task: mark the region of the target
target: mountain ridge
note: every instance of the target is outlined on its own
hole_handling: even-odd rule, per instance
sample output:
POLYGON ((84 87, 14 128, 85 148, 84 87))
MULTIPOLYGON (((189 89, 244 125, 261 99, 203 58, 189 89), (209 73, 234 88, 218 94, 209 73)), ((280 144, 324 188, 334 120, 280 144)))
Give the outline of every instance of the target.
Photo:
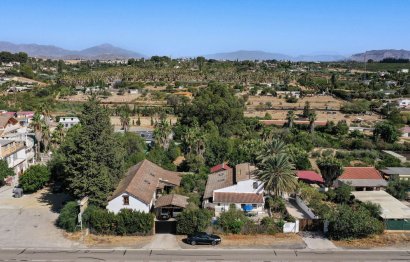
POLYGON ((6 51, 14 53, 21 52, 26 52, 29 56, 41 58, 60 59, 87 59, 91 60, 102 59, 117 59, 140 58, 145 57, 142 54, 111 45, 112 44, 103 44, 95 46, 90 47, 82 50, 70 50, 62 48, 57 46, 51 45, 27 44, 16 44, 9 42, 4 41, 0 41, 0 51, 6 51))
POLYGON ((410 59, 410 51, 402 49, 381 49, 379 50, 371 50, 360 53, 354 54, 351 56, 351 60, 359 62, 362 62, 370 60, 370 59, 374 61, 380 61, 386 58, 406 59, 410 59))

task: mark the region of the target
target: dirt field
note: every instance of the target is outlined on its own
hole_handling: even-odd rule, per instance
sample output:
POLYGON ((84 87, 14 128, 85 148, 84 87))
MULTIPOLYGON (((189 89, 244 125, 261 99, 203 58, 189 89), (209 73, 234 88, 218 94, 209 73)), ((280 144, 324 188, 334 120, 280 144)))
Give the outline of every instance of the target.
MULTIPOLYGON (((121 95, 113 94, 113 95, 103 99, 101 99, 102 104, 103 103, 132 103, 136 101, 141 95, 139 94, 131 94, 121 95)), ((83 94, 78 94, 71 96, 57 99, 60 101, 83 102, 88 101, 89 95, 83 94)))
POLYGON ((337 246, 345 248, 369 248, 386 247, 403 248, 410 248, 410 233, 387 233, 371 237, 367 238, 348 241, 332 241, 337 246))
POLYGON ((99 235, 89 234, 84 237, 82 232, 77 232, 73 233, 64 233, 64 236, 68 239, 72 241, 80 242, 88 247, 110 247, 114 246, 119 247, 125 247, 140 248, 151 242, 153 236, 121 236, 103 235, 99 235))
MULTIPOLYGON (((380 116, 375 114, 369 115, 348 115, 338 112, 316 111, 317 117, 316 121, 334 121, 335 123, 341 120, 345 120, 350 126, 351 123, 359 118, 363 119, 363 123, 370 126, 374 125, 375 122, 380 121, 380 116)), ((272 117, 273 120, 285 120, 288 110, 273 110, 255 111, 251 111, 247 110, 245 113, 245 116, 250 117, 264 117, 266 113, 269 113, 272 117)), ((298 115, 303 115, 303 110, 298 110, 294 113, 298 115)))
POLYGON ((15 76, 14 78, 13 76, 11 80, 25 83, 33 84, 37 84, 39 86, 44 86, 48 85, 46 83, 31 79, 23 77, 19 77, 15 76))
POLYGON ((275 97, 271 96, 249 96, 248 102, 251 104, 247 105, 248 110, 251 110, 261 103, 265 104, 267 102, 271 102, 273 107, 276 108, 292 109, 293 108, 303 108, 306 101, 309 101, 312 109, 320 109, 339 110, 344 101, 336 99, 331 96, 323 96, 305 97, 300 99, 295 103, 287 103, 284 98, 275 97))
MULTIPOLYGON (((152 127, 151 124, 151 117, 140 117, 141 123, 140 127, 152 127)), ((121 127, 120 117, 115 116, 111 116, 110 119, 111 119, 111 123, 116 127, 121 127)), ((138 119, 138 116, 134 116, 130 117, 130 126, 135 126, 138 119)), ((170 121, 171 119, 171 123, 174 124, 176 123, 177 119, 175 116, 167 116, 167 121, 170 121)), ((154 122, 156 121, 160 121, 158 117, 153 117, 154 122)))

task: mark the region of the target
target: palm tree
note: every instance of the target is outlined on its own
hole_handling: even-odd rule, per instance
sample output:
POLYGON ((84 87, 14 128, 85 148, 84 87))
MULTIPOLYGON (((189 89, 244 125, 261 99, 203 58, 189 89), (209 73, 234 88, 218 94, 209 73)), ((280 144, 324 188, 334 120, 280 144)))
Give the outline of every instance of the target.
POLYGON ((122 128, 126 133, 128 130, 129 125, 130 121, 130 116, 128 111, 126 110, 122 110, 120 114, 120 120, 122 128))
POLYGON ((154 136, 156 144, 164 148, 164 149, 168 149, 170 141, 170 136, 172 132, 172 128, 171 127, 166 119, 163 119, 163 120, 157 123, 154 132, 154 136))
POLYGON ((54 131, 52 135, 53 143, 57 145, 61 145, 62 142, 65 135, 65 132, 63 124, 59 123, 54 131))
POLYGON ((36 140, 37 146, 37 154, 39 150, 39 145, 41 141, 43 134, 42 135, 43 124, 43 120, 40 113, 36 111, 31 121, 30 125, 34 132, 36 140))
POLYGON ((293 110, 289 110, 291 111, 288 111, 287 115, 288 125, 289 128, 292 128, 293 126, 294 121, 296 116, 295 115, 294 111, 293 110))
POLYGON ((42 143, 44 147, 44 152, 48 152, 49 143, 51 138, 51 134, 48 125, 44 124, 42 128, 43 135, 42 138, 42 143))
POLYGON ((271 157, 276 155, 279 154, 284 153, 285 150, 287 146, 286 145, 282 140, 274 139, 270 140, 272 141, 266 142, 263 146, 263 148, 256 158, 257 161, 260 162, 264 162, 271 157))
POLYGON ((41 113, 44 117, 44 121, 47 126, 49 125, 49 122, 51 114, 51 108, 49 103, 43 103, 40 107, 40 111, 41 113))
POLYGON ((315 124, 316 118, 317 116, 315 112, 311 112, 308 116, 309 120, 309 125, 310 133, 313 133, 315 128, 315 124))
POLYGON ((271 157, 267 158, 263 163, 259 164, 257 169, 254 174, 258 180, 264 183, 264 188, 268 193, 270 195, 274 197, 280 197, 285 193, 289 193, 294 192, 297 188, 297 179, 294 172, 295 166, 292 164, 288 155, 284 153, 282 153, 271 157))

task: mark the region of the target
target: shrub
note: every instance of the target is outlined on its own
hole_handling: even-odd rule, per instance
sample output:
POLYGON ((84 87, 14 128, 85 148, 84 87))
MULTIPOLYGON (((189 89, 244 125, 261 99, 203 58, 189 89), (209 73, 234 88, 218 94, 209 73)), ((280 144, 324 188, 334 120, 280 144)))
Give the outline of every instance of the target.
POLYGON ((354 208, 350 207, 346 205, 341 205, 333 211, 330 217, 329 222, 328 233, 330 238, 335 240, 350 239, 363 238, 372 235, 376 234, 380 234, 384 231, 384 226, 382 222, 372 216, 370 212, 365 208, 361 206, 354 208))
POLYGON ((352 195, 351 197, 352 188, 351 186, 344 184, 339 187, 335 189, 335 195, 333 200, 337 203, 348 203, 351 199, 352 195))
POLYGON ((46 166, 42 165, 34 165, 30 167, 26 170, 26 172, 20 177, 19 184, 20 182, 20 186, 24 191, 25 192, 30 193, 35 192, 40 189, 44 187, 46 183, 50 180, 50 172, 49 170, 46 166))
POLYGON ((4 160, 0 160, 0 186, 3 185, 4 181, 4 179, 8 177, 9 176, 13 176, 15 175, 12 169, 8 167, 8 163, 3 159, 4 160))
POLYGON ((187 208, 181 213, 176 217, 177 223, 177 234, 191 234, 195 232, 205 231, 206 228, 210 225, 210 221, 212 216, 211 212, 205 209, 191 209, 187 208))
POLYGON ((149 213, 143 213, 143 212, 126 209, 122 209, 117 215, 104 209, 99 208, 94 206, 89 206, 85 212, 83 218, 85 224, 89 227, 91 232, 97 234, 124 235, 147 235, 152 233, 154 222, 154 218, 153 214, 149 213))
POLYGON ((221 214, 219 220, 219 224, 223 230, 227 233, 239 234, 242 231, 243 227, 248 220, 243 211, 236 209, 233 204, 229 209, 229 210, 221 214))
POLYGON ((410 181, 402 180, 397 180, 399 179, 390 181, 386 190, 387 192, 396 198, 400 200, 402 200, 406 199, 408 193, 407 193, 410 188, 410 181))
POLYGON ((69 232, 73 232, 77 230, 78 230, 77 224, 77 220, 79 212, 78 204, 74 201, 70 201, 63 207, 57 220, 57 226, 69 232))

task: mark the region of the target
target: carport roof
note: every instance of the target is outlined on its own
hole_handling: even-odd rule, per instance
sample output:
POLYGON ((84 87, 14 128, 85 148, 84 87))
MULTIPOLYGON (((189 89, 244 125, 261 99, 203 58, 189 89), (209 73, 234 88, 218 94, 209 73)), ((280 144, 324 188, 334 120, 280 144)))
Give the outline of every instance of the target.
POLYGON ((156 200, 155 206, 156 208, 168 206, 175 206, 185 208, 188 204, 188 197, 176 194, 172 194, 168 195, 164 195, 160 197, 156 200))

